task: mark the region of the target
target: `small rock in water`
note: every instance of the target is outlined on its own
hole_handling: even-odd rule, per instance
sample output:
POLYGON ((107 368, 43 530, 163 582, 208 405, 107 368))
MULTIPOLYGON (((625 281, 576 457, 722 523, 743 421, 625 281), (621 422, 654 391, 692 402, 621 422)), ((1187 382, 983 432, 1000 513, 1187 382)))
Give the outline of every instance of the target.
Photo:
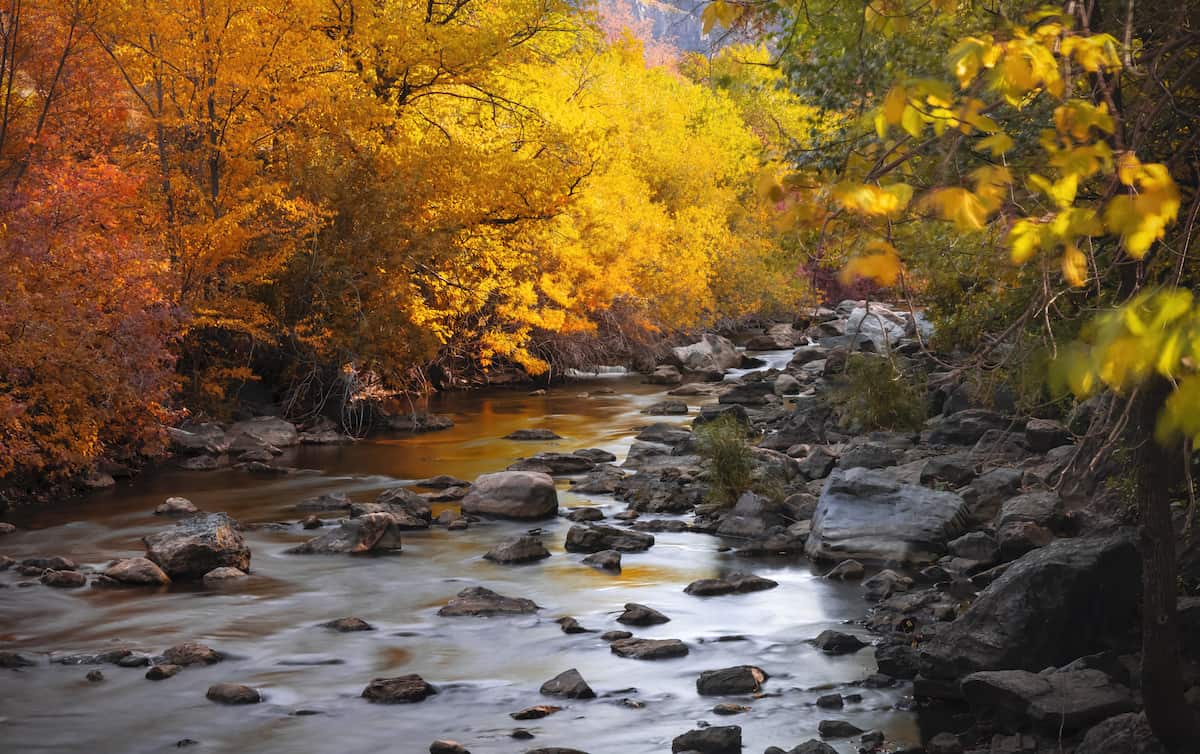
POLYGON ((394 704, 405 703, 414 703, 422 701, 431 695, 438 693, 436 689, 414 673, 396 677, 373 679, 360 695, 374 703, 394 704))
POLYGON ((141 586, 156 586, 170 583, 170 579, 167 575, 158 565, 146 558, 139 557, 119 560, 111 565, 105 570, 104 575, 120 583, 141 586))
POLYGON ((150 664, 150 659, 147 655, 131 654, 117 660, 116 664, 121 667, 127 668, 144 667, 150 664))
POLYGON ((468 616, 485 616, 515 614, 527 614, 536 612, 539 606, 530 599, 506 597, 484 587, 475 586, 461 591, 438 611, 438 615, 447 617, 468 616))
POLYGON ((579 699, 589 699, 595 697, 595 693, 582 677, 578 670, 571 668, 541 685, 540 692, 545 695, 579 699))
POLYGON ((311 514, 304 518, 301 523, 302 528, 306 530, 310 530, 322 527, 324 523, 320 517, 315 514, 311 514))
POLYGON ((370 631, 375 630, 373 626, 361 618, 352 616, 337 619, 321 624, 321 626, 332 629, 339 632, 349 632, 370 631))
POLYGON ((556 712, 561 711, 561 707, 550 705, 536 705, 510 714, 510 717, 515 720, 531 720, 544 718, 556 712))
POLYGON ((223 659, 221 654, 206 645, 195 642, 187 642, 172 647, 166 650, 163 655, 164 660, 168 663, 181 666, 185 666, 202 664, 207 665, 215 664, 223 659))
POLYGON ((471 483, 453 476, 443 474, 428 478, 417 480, 413 485, 433 489, 442 489, 454 487, 469 487, 471 483))
POLYGON ((447 531, 457 531, 469 529, 469 523, 467 519, 463 518, 457 518, 449 523, 447 526, 447 531))
POLYGON ((196 505, 186 498, 182 497, 168 497, 165 501, 157 506, 154 511, 154 515, 167 516, 188 516, 196 514, 199 510, 196 505))
POLYGON ((769 747, 763 754, 838 754, 837 751, 827 744, 816 739, 811 739, 803 743, 786 752, 778 747, 769 747))
POLYGON ((761 690, 761 684, 766 681, 769 677, 762 669, 755 666, 744 665, 702 672, 696 683, 697 691, 702 696, 751 694, 761 690))
POLYGON ((502 439, 521 441, 546 441, 562 439, 560 435, 550 430, 539 428, 537 429, 520 429, 510 433, 502 439))
POLYGON ((742 749, 741 728, 737 726, 711 726, 690 731, 675 738, 672 742, 672 753, 691 752, 697 754, 740 754, 742 749))
POLYGON ((632 637, 632 633, 628 631, 618 630, 608 631, 601 635, 602 640, 610 642, 632 637))
POLYGON ((863 578, 865 571, 865 567, 859 561, 852 559, 848 559, 841 562, 826 574, 825 578, 833 580, 855 580, 863 578))
POLYGON ((86 680, 90 682, 95 683, 101 682, 105 680, 105 678, 102 672, 98 670, 91 670, 86 675, 86 680))
POLYGON ((824 738, 844 738, 849 737, 863 733, 861 729, 846 721, 838 720, 824 720, 819 722, 818 727, 819 734, 824 738))
POLYGON ((588 522, 602 520, 604 516, 603 512, 597 508, 589 507, 573 508, 568 512, 567 518, 573 522, 588 522))
POLYGON ((240 569, 228 566, 212 569, 203 576, 202 581, 204 585, 210 587, 223 585, 247 577, 246 573, 240 569))
POLYGON ((13 524, 5 522, 0 522, 0 535, 5 535, 14 533, 16 531, 16 527, 13 524))
POLYGON ((711 710, 714 714, 726 716, 739 714, 750 711, 752 707, 730 703, 719 703, 711 710))
POLYGON ((714 596, 735 593, 746 593, 770 589, 777 587, 779 582, 752 574, 734 573, 724 578, 710 578, 693 581, 684 589, 685 593, 697 596, 714 596))
POLYGON ((83 587, 86 583, 87 579, 83 574, 76 571, 61 571, 48 569, 43 572, 40 578, 41 582, 47 586, 70 589, 83 587))
POLYGON ((640 626, 649 626, 669 622, 670 618, 660 612, 642 604, 634 603, 625 603, 623 612, 616 620, 627 625, 640 626))
POLYGON ((259 692, 251 687, 239 684, 225 683, 219 683, 209 687, 206 693, 206 698, 217 703, 231 705, 240 705, 257 704, 262 700, 259 692))
POLYGON ((829 654, 846 654, 855 652, 868 645, 854 635, 831 630, 824 630, 813 640, 816 647, 829 654))
POLYGON ((516 728, 511 732, 510 737, 517 740, 530 740, 534 738, 534 734, 531 732, 523 728, 516 728))
POLYGON ((628 638, 612 642, 610 648, 613 653, 626 658, 649 660, 662 659, 685 656, 689 651, 687 645, 677 639, 664 639, 660 640, 635 638, 628 638))
POLYGON ((615 550, 604 550, 591 554, 583 559, 583 563, 598 569, 611 571, 620 573, 621 569, 621 553, 615 550))
POLYGON ((844 700, 841 694, 837 693, 822 695, 816 701, 816 706, 825 709, 841 709, 844 705, 844 700))
POLYGON ((483 557, 488 560, 503 564, 516 564, 533 562, 550 557, 550 553, 536 536, 525 535, 498 545, 489 550, 483 557))
MULTIPOLYGON (((885 734, 881 731, 868 731, 860 737, 861 744, 871 750, 882 747, 886 739, 885 734)), ((935 754, 935 752, 927 747, 926 754, 935 754)))
POLYGON ((0 668, 11 669, 16 669, 24 667, 33 667, 35 663, 16 652, 6 651, 0 651, 0 668))
POLYGON ((577 619, 570 616, 558 618, 555 622, 559 624, 563 633, 570 634, 575 634, 593 632, 579 624, 577 619))
POLYGON ((429 748, 430 754, 470 754, 469 750, 459 743, 455 741, 438 739, 432 742, 429 748))
POLYGON ((182 669, 181 665, 171 664, 157 664, 150 667, 144 676, 149 680, 155 681, 164 680, 178 674, 182 669))
POLYGON ((147 558, 155 562, 172 578, 198 578, 218 567, 231 566, 245 571, 249 569, 251 554, 234 520, 222 513, 189 517, 180 521, 174 526, 143 538, 147 548, 147 558))

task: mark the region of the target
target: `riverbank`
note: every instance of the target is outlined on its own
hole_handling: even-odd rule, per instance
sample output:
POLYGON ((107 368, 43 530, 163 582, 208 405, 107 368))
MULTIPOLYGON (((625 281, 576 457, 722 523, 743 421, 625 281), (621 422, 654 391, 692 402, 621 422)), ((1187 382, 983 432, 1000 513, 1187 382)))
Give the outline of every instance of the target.
MULTIPOLYGON (((823 399, 849 349, 874 340, 845 337, 852 308, 816 324, 802 346, 756 354, 759 368, 742 367, 743 354, 714 339, 677 355, 655 378, 681 384, 651 385, 619 376, 546 390, 446 394, 425 407, 455 422, 439 432, 378 437, 351 444, 287 445, 264 460, 234 460, 211 471, 165 469, 72 505, 22 511, 0 548, 15 563, 0 575, 6 662, 33 664, 3 675, 6 733, 29 750, 75 751, 86 739, 116 741, 135 725, 141 738, 112 751, 151 751, 192 739, 215 751, 309 749, 371 750, 404 739, 423 752, 434 739, 456 739, 473 752, 525 751, 555 745, 593 752, 662 752, 701 720, 712 725, 708 747, 734 732, 749 751, 821 738, 835 751, 990 751, 1016 734, 1020 752, 1057 742, 1023 700, 1047 695, 1072 704, 1070 721, 1057 720, 1068 747, 1083 740, 1089 727, 1136 706, 1129 632, 1129 547, 1120 528, 1081 514, 1047 489, 1071 448, 1069 431, 949 401, 921 432, 848 433, 823 399), (232 515, 250 555, 249 576, 220 582, 177 576, 166 586, 102 589, 111 559, 143 554, 140 538, 178 529, 152 511, 170 496, 185 496, 202 511, 232 515), (728 510, 705 503, 711 477, 691 430, 722 413, 744 421, 757 440, 755 475, 772 494, 746 495, 728 510), (554 479, 558 516, 525 521, 466 514, 477 477, 507 468, 554 479), (454 595, 478 585, 538 606, 509 617, 447 616, 454 595), (381 708, 360 697, 373 680, 416 673, 440 692, 417 704, 381 708), (145 664, 170 660, 169 647, 191 641, 211 646, 225 658, 157 683, 146 680, 145 664), (764 678, 710 697, 696 687, 705 672, 746 665, 762 668, 764 678), (974 671, 1039 669, 1067 665, 1051 694, 1023 675, 966 683, 974 671), (293 553, 307 541, 339 541, 371 532, 373 555, 293 553), (543 683, 576 668, 598 699, 566 699, 541 692, 543 683), (226 708, 204 697, 217 683, 244 684, 263 700, 252 707, 226 708), (484 555, 524 535, 547 553, 522 566, 484 555), (671 619, 651 626, 621 623, 628 602, 647 605, 671 619), (39 581, 45 568, 81 575, 87 587, 59 590, 39 581), (508 717, 538 703, 567 708, 530 723, 508 717), (619 572, 588 564, 604 548, 621 549, 619 572), (341 634, 323 624, 350 616, 375 629, 341 634), (612 645, 617 629, 665 644, 612 645), (505 440, 519 430, 551 432, 562 439, 505 440), (977 635, 1002 650, 989 654, 969 643, 977 635), (535 736, 528 744, 511 739, 519 728, 535 736), (37 562, 47 556, 69 557, 74 563, 37 562), (702 373, 721 381, 683 382, 702 373), (659 651, 670 659, 635 659, 659 651), (83 679, 94 668, 105 680, 83 679)), ((898 322, 897 350, 920 356, 898 322)))

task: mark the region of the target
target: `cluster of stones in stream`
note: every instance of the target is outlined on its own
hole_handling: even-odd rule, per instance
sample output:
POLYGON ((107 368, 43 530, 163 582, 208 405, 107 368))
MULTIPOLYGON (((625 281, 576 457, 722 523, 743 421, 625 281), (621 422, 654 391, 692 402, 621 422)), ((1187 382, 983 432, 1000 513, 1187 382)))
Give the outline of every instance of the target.
MULTIPOLYGON (((947 705, 968 724, 926 740, 927 752, 1032 752, 1061 733, 1078 754, 1117 754, 1109 743, 1136 740, 1145 754, 1158 751, 1137 711, 1137 659, 1129 640, 1137 599, 1138 562, 1131 536, 1093 510, 1074 510, 1052 490, 1076 452, 1074 440, 1098 405, 1084 403, 1063 422, 1047 417, 1020 418, 1002 396, 986 396, 931 361, 930 419, 920 432, 847 433, 824 395, 851 353, 871 354, 889 347, 906 366, 928 360, 912 333, 917 325, 907 313, 849 303, 805 319, 804 330, 776 327, 768 337, 781 347, 797 346, 786 369, 757 371, 726 382, 683 382, 686 376, 716 380, 744 359, 727 340, 714 335, 674 351, 672 363, 659 366, 648 381, 673 386, 669 393, 718 401, 701 407, 692 425, 731 415, 757 440, 753 452, 756 482, 783 492, 781 500, 747 493, 728 510, 705 503, 709 478, 688 426, 653 423, 640 430, 622 466, 602 450, 539 453, 474 482, 437 478, 415 484, 431 493, 399 488, 366 505, 337 494, 302 502, 297 512, 348 515, 333 531, 299 547, 299 552, 364 552, 398 548, 402 528, 459 527, 484 516, 536 521, 559 513, 553 476, 571 475, 574 493, 611 495, 629 505, 610 527, 598 508, 573 508, 567 550, 587 554, 583 564, 619 572, 622 553, 635 553, 655 544, 650 532, 687 531, 716 535, 739 557, 788 554, 830 565, 828 579, 861 580, 868 611, 862 627, 875 635, 878 672, 860 682, 869 688, 911 682, 917 705, 947 705), (435 500, 460 500, 462 513, 432 520, 428 505, 435 500), (693 519, 637 517, 690 514, 693 519)), ((444 606, 442 615, 528 614, 538 609, 534 603, 473 586, 444 606)), ((611 630, 602 635, 616 654, 634 657, 687 651, 683 640, 647 640, 611 630)), ((722 751, 741 742, 737 726, 711 726, 680 736, 672 750, 722 751)), ((770 587, 769 580, 736 574, 689 585, 690 594, 717 595, 770 587)), ((493 547, 489 559, 502 563, 527 562, 549 554, 535 534, 493 547)), ((228 519, 168 500, 160 514, 190 516, 180 526, 237 532, 228 519)), ((70 586, 73 562, 47 561, 0 564, 70 586)), ((193 429, 190 437, 172 435, 178 447, 227 452, 229 432, 193 429)), ((824 633, 812 642, 831 655, 865 648, 859 629, 824 633)), ((653 608, 630 603, 617 621, 637 628, 670 620, 653 608)), ((767 676, 755 667, 716 670, 755 690, 767 676)), ((569 671, 542 688, 593 694, 581 677, 569 671)), ((1179 607, 1185 628, 1200 630, 1200 600, 1184 599, 1179 607)), ((824 737, 861 734, 847 721, 827 720, 816 731, 824 737)), ((814 702, 819 709, 840 709, 857 695, 825 692, 814 702)), ((114 570, 153 584, 156 572, 139 561, 114 570)), ((429 696, 423 679, 403 677, 391 686, 429 696)), ((268 428, 287 441, 287 427, 261 420, 258 439, 269 446, 268 428)), ((830 747, 816 740, 793 747, 790 754, 824 754, 830 747)), ((169 555, 148 552, 146 560, 172 579, 169 555)), ((863 751, 876 750, 884 743, 875 731, 861 737, 863 751)), ((561 620, 562 631, 588 632, 573 619, 561 620)), ((678 413, 678 406, 665 402, 648 413, 678 413)), ((25 659, 8 652, 0 665, 19 666, 25 659)), ((713 714, 732 714, 742 705, 723 703, 713 714)), ((537 430, 511 439, 551 439, 537 430)), ((241 548, 228 536, 235 563, 241 548)), ((175 569, 192 578, 199 567, 175 569)))

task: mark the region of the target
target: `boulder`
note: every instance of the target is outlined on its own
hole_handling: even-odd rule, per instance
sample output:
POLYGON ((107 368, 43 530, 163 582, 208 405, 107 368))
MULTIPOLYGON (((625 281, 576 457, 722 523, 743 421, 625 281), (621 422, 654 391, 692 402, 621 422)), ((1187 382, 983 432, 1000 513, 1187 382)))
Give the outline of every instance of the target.
POLYGON ((890 569, 886 569, 865 580, 862 584, 865 599, 875 602, 884 600, 898 592, 906 592, 911 588, 913 581, 910 577, 902 575, 890 569))
POLYGON ((672 349, 675 358, 684 370, 697 372, 704 371, 723 371, 737 367, 741 362, 741 355, 732 342, 725 338, 711 333, 705 333, 699 342, 684 346, 676 347, 672 349))
POLYGON ((474 586, 461 591, 438 611, 438 615, 454 617, 461 616, 482 616, 528 614, 536 612, 538 607, 532 600, 504 596, 484 587, 474 586))
POLYGON ((224 585, 247 577, 247 574, 239 569, 231 567, 220 567, 208 572, 203 576, 202 580, 205 585, 211 587, 224 585))
POLYGON ((743 405, 735 403, 727 405, 716 405, 702 406, 692 423, 694 429, 727 416, 732 420, 746 427, 750 427, 750 419, 748 413, 743 405))
POLYGON ((533 429, 522 429, 516 430, 505 436, 503 439, 519 441, 549 441, 562 439, 561 436, 549 429, 537 428, 533 429))
POLYGON ((1044 527, 1028 521, 1012 521, 1001 526, 997 532, 997 540, 1001 558, 1005 560, 1014 560, 1033 550, 1046 546, 1055 539, 1052 532, 1044 527))
POLYGON ((230 449, 235 451, 256 449, 267 446, 278 448, 294 446, 300 443, 299 433, 294 425, 278 417, 263 416, 235 423, 226 434, 230 449))
POLYGON ((570 552, 596 553, 605 550, 615 550, 619 552, 640 552, 648 549, 656 543, 653 535, 640 532, 599 525, 576 524, 569 529, 565 541, 565 549, 570 552))
POLYGON ((470 754, 469 750, 460 743, 452 740, 441 739, 437 739, 430 744, 429 750, 430 754, 470 754))
POLYGON ((813 641, 814 645, 819 649, 828 654, 837 655, 854 653, 867 646, 866 642, 851 634, 832 630, 824 630, 813 641))
POLYGON ((695 754, 741 754, 742 748, 741 728, 737 726, 712 726, 692 730, 673 739, 671 750, 673 754, 684 752, 695 754))
POLYGON ((850 446, 841 454, 837 466, 842 469, 858 468, 879 469, 897 465, 899 459, 897 453, 889 447, 879 443, 862 443, 850 446))
POLYGON ((338 526, 298 546, 291 548, 288 552, 298 554, 358 554, 370 552, 380 552, 399 551, 401 547, 401 530, 392 513, 378 512, 340 521, 338 526))
POLYGON ((126 558, 115 562, 105 570, 104 575, 120 583, 145 586, 156 586, 170 583, 170 578, 158 565, 146 558, 126 558))
POLYGON ((775 747, 768 748, 765 754, 838 754, 838 752, 830 746, 821 741, 814 739, 810 740, 796 746, 786 752, 775 747))
POLYGON ((1034 727, 1047 734, 1070 733, 1097 723, 1115 715, 1133 711, 1135 706, 1129 689, 1113 682, 1104 672, 1092 669, 1084 669, 1034 674, 1023 670, 984 671, 965 676, 960 685, 963 694, 975 713, 989 718, 1000 727, 1014 732, 1034 727))
POLYGON ((183 454, 200 454, 221 455, 230 447, 225 432, 217 423, 203 423, 180 428, 169 427, 166 431, 172 452, 183 454))
POLYGON ((178 674, 183 668, 179 665, 163 663, 164 664, 156 664, 150 667, 145 674, 145 679, 153 681, 159 681, 168 679, 178 674))
POLYGON ((905 335, 907 318, 877 303, 873 303, 868 307, 856 307, 850 312, 846 321, 844 334, 851 337, 869 340, 874 344, 876 351, 882 353, 888 350, 894 350, 905 335))
POLYGON ((670 618, 655 609, 636 603, 626 603, 622 614, 618 616, 617 621, 627 625, 640 626, 649 626, 669 622, 670 618))
POLYGON ((836 469, 826 483, 819 499, 806 546, 808 557, 824 560, 851 558, 918 564, 931 562, 945 552, 946 542, 962 533, 966 520, 966 504, 958 494, 902 483, 880 471, 858 468, 846 470, 836 469))
POLYGON ((780 396, 794 395, 800 392, 802 388, 800 381, 790 374, 782 373, 773 381, 773 391, 775 395, 780 396))
POLYGON ((371 631, 375 628, 364 620, 357 617, 351 616, 335 619, 320 625, 323 627, 328 628, 341 633, 345 633, 365 631, 371 631))
POLYGON ((454 487, 469 487, 471 483, 450 475, 441 474, 431 477, 418 480, 413 485, 431 489, 444 489, 454 487))
POLYGON ((964 486, 972 481, 976 475, 974 460, 964 453, 931 457, 925 463, 920 472, 920 482, 924 485, 943 483, 955 488, 964 486))
POLYGON ((234 520, 222 512, 186 518, 170 528, 144 538, 147 549, 146 557, 158 565, 170 577, 176 579, 200 578, 214 568, 229 566, 245 571, 249 570, 251 554, 234 520))
POLYGON ((168 648, 163 654, 163 658, 166 663, 183 667, 194 665, 212 665, 224 659, 220 653, 208 646, 197 642, 186 642, 168 648))
POLYGON ((939 419, 933 420, 930 425, 929 443, 937 445, 976 445, 989 430, 1007 430, 1011 428, 1018 428, 1012 420, 994 411, 986 409, 965 409, 939 419))
POLYGON ((1009 500, 1002 505, 996 520, 997 527, 1001 528, 1012 522, 1027 522, 1051 529, 1062 522, 1063 514, 1063 502, 1056 492, 1040 491, 1020 495, 1009 500))
POLYGON ((1126 713, 1112 717, 1092 727, 1075 750, 1075 754, 1167 754, 1167 750, 1154 735, 1146 719, 1144 714, 1126 713))
POLYGON ((823 577, 827 579, 847 581, 848 580, 858 580, 863 578, 865 574, 865 568, 861 562, 853 559, 848 559, 840 562, 823 577))
POLYGON ((154 515, 170 516, 188 516, 196 514, 200 511, 191 501, 186 498, 180 497, 168 497, 165 501, 156 507, 154 511, 154 515))
POLYGON ((912 679, 918 674, 918 655, 911 645, 906 643, 890 643, 877 646, 875 650, 876 662, 879 672, 895 678, 912 679))
POLYGON ((612 452, 599 448, 584 448, 572 451, 571 455, 581 457, 595 464, 603 464, 615 462, 617 458, 612 452))
POLYGON ((751 539, 764 537, 772 528, 786 525, 778 506, 767 499, 752 492, 745 492, 738 499, 732 509, 723 515, 716 531, 718 535, 737 538, 751 539))
POLYGON ((421 702, 431 695, 437 694, 438 690, 416 674, 408 674, 402 676, 373 679, 363 691, 361 696, 373 703, 393 704, 421 702))
POLYGON ((1045 453, 1056 447, 1070 444, 1072 439, 1070 431, 1061 423, 1053 420, 1033 418, 1028 421, 1025 428, 1025 441, 1030 450, 1036 453, 1045 453))
POLYGON ((1020 469, 1008 468, 995 468, 982 474, 959 492, 968 504, 971 521, 977 524, 991 522, 1003 502, 1013 497, 1020 490, 1024 474, 1020 469))
POLYGON ((262 701, 260 693, 251 687, 239 684, 225 683, 219 683, 209 687, 206 693, 206 698, 217 703, 231 705, 239 705, 256 704, 262 701))
POLYGON ((336 492, 323 494, 319 496, 303 500, 295 506, 296 510, 302 512, 349 512, 353 501, 344 493, 336 492))
POLYGON ((679 385, 682 381, 682 375, 677 367, 669 365, 662 365, 655 368, 654 372, 646 377, 646 382, 651 384, 670 385, 679 385))
POLYGON ((528 720, 541 719, 562 710, 562 708, 554 705, 536 705, 531 707, 525 708, 517 712, 510 713, 510 718, 521 721, 528 720))
POLYGON ((677 425, 659 422, 645 427, 635 436, 636 440, 667 445, 676 445, 686 442, 692 438, 692 433, 689 429, 677 425))
POLYGON ((595 693, 577 670, 572 668, 545 682, 540 688, 540 692, 544 695, 576 699, 589 699, 595 697, 595 693))
POLYGON ((688 413, 688 406, 685 401, 673 400, 667 400, 654 403, 641 410, 642 414, 659 416, 684 415, 688 413))
POLYGON ((846 721, 840 720, 821 720, 818 725, 818 732, 824 738, 846 738, 863 733, 863 730, 852 724, 846 721))
POLYGON ((614 641, 610 645, 611 652, 621 657, 635 659, 652 660, 680 657, 688 655, 688 646, 678 639, 654 639, 628 638, 614 641))
POLYGON ((942 628, 921 646, 921 674, 932 679, 954 679, 975 671, 1013 669, 1035 671, 1064 664, 1074 658, 1103 650, 1123 639, 1134 624, 1140 590, 1140 560, 1132 537, 1124 533, 1112 537, 1060 540, 1032 552, 1014 562, 980 594, 962 616, 942 628))
POLYGON ((550 557, 550 553, 544 546, 539 538, 527 534, 495 546, 482 557, 488 560, 498 563, 507 564, 528 563, 550 557))
POLYGON ((532 471, 536 472, 545 470, 551 474, 562 475, 579 474, 589 471, 594 468, 596 464, 586 456, 573 453, 543 452, 511 464, 507 467, 507 471, 532 471))
POLYGON ((722 393, 718 399, 718 404, 735 404, 743 406, 760 406, 769 403, 768 396, 774 396, 773 384, 763 380, 759 380, 736 384, 730 389, 722 393))
POLYGON ((461 503, 463 513, 521 520, 537 520, 556 516, 558 509, 558 499, 553 479, 547 474, 527 471, 503 471, 479 476, 461 503))
POLYGON ((741 695, 759 693, 762 685, 769 677, 767 673, 757 666, 743 665, 702 672, 696 682, 697 692, 703 696, 726 695, 741 695))
POLYGON ((986 567, 994 564, 998 561, 999 553, 999 547, 995 538, 985 532, 975 531, 964 535, 950 542, 948 546, 950 553, 956 557, 977 562, 986 567))
POLYGON ((747 574, 736 572, 726 577, 701 579, 692 582, 684 589, 685 593, 697 596, 714 596, 735 593, 746 593, 771 589, 778 586, 778 582, 752 574, 747 574))
POLYGON ((586 557, 581 561, 585 564, 603 570, 613 571, 619 573, 621 570, 621 553, 615 550, 602 550, 586 557))
POLYGON ((67 589, 80 588, 86 585, 87 579, 85 575, 77 571, 69 570, 62 570, 46 569, 40 576, 40 582, 47 586, 67 589))

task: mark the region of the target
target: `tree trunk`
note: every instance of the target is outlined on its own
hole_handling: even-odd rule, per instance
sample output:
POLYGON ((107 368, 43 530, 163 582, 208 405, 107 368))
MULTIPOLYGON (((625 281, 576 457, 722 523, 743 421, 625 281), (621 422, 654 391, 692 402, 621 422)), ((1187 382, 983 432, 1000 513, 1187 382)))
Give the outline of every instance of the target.
POLYGON ((1170 389, 1167 381, 1155 376, 1136 397, 1134 439, 1139 445, 1137 471, 1143 594, 1142 617, 1142 691, 1147 719, 1156 737, 1174 754, 1194 753, 1200 737, 1200 726, 1184 695, 1176 612, 1177 570, 1176 538, 1170 505, 1171 479, 1180 462, 1178 454, 1159 445, 1154 438, 1155 422, 1170 389))

